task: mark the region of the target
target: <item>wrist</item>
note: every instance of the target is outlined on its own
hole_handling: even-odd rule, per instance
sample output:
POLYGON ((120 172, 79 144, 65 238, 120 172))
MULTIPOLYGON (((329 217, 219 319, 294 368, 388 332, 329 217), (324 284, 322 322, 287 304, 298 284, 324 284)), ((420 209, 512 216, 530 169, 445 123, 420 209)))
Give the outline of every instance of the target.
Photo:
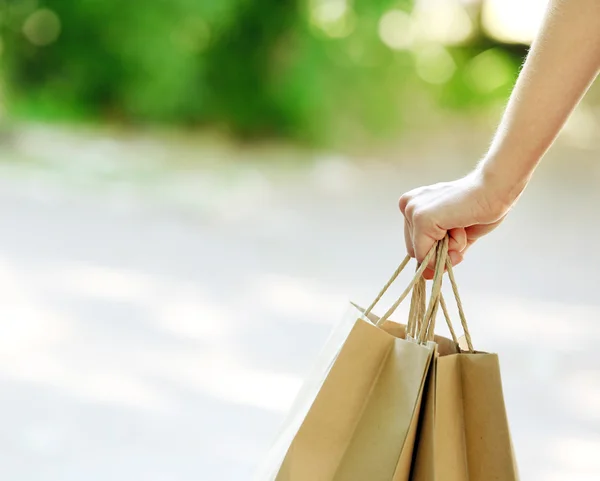
POLYGON ((527 185, 532 173, 519 171, 515 166, 496 157, 489 157, 484 159, 476 169, 481 180, 482 186, 490 202, 500 214, 506 213, 518 199, 527 185))

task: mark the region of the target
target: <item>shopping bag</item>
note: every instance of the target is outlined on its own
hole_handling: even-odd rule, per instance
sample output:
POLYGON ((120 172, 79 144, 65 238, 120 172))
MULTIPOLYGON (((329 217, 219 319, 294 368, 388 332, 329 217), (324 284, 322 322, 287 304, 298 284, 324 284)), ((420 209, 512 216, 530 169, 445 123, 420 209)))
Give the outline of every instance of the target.
POLYGON ((405 339, 380 328, 417 283, 427 263, 423 263, 412 282, 389 310, 380 319, 371 314, 371 310, 408 262, 408 256, 366 311, 353 304, 351 315, 334 330, 312 374, 299 393, 281 434, 263 468, 255 478, 260 481, 407 481, 410 474, 414 442, 424 384, 432 357, 434 343, 425 343, 420 339, 405 339))
MULTIPOLYGON (((447 242, 442 246, 446 249, 438 256, 441 265, 445 265, 450 279, 467 345, 465 351, 450 348, 446 345, 438 344, 428 375, 425 391, 415 450, 415 457, 411 481, 518 481, 518 474, 503 396, 498 355, 474 351, 450 261, 447 257, 447 242)), ((434 277, 440 279, 439 285, 432 288, 432 298, 435 294, 449 327, 456 347, 458 343, 443 297, 437 287, 441 287, 442 268, 437 268, 434 277)), ((421 325, 428 325, 429 336, 433 333, 435 319, 421 319, 421 325)))

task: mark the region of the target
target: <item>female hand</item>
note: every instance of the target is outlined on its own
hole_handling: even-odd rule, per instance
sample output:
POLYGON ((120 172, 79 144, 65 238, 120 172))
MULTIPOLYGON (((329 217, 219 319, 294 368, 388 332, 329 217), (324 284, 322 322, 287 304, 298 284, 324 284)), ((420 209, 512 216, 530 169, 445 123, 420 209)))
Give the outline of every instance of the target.
MULTIPOLYGON (((468 247, 481 237, 495 229, 505 217, 514 201, 509 200, 498 181, 477 170, 465 177, 451 182, 445 182, 414 189, 402 195, 399 202, 400 209, 405 218, 405 237, 407 253, 421 262, 437 240, 443 239, 449 233, 449 257, 454 266, 462 261, 468 247)), ((433 259, 423 275, 428 279, 433 278, 433 259)))

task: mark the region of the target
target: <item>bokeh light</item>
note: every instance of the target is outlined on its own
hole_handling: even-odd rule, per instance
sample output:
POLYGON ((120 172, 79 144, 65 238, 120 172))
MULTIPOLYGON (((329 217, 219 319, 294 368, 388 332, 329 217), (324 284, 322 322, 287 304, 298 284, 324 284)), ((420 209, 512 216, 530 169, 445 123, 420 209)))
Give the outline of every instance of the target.
POLYGON ((445 45, 459 45, 469 40, 474 32, 473 23, 467 11, 462 3, 456 0, 430 0, 417 2, 414 9, 411 13, 396 9, 389 10, 381 17, 379 25, 379 35, 383 42, 391 48, 399 50, 410 49, 423 43, 437 43, 445 45))
POLYGON ((330 37, 339 38, 348 36, 352 31, 354 24, 354 18, 353 13, 346 0, 312 0, 311 11, 311 17, 313 24, 319 28, 330 37))
POLYGON ((517 0, 484 0, 483 5, 482 18, 483 26, 492 37, 502 42, 530 44, 534 38, 542 22, 548 2, 548 0, 529 0, 525 1, 517 0))
POLYGON ((453 75, 456 70, 456 64, 448 51, 440 45, 433 44, 419 48, 415 51, 417 72, 421 79, 430 84, 442 84, 448 81, 453 75))
POLYGON ((413 45, 415 33, 413 27, 414 23, 410 15, 402 10, 390 10, 381 17, 379 24, 379 35, 382 41, 390 48, 399 50, 410 49, 413 45))
POLYGON ((56 41, 60 35, 61 25, 59 17, 51 9, 43 8, 32 13, 25 21, 23 25, 23 33, 28 40, 34 45, 39 46, 46 46, 56 41))
POLYGON ((415 8, 413 14, 414 27, 417 32, 418 37, 421 39, 446 45, 459 45, 469 40, 475 32, 472 20, 463 3, 459 0, 422 0, 416 2, 415 8))
POLYGON ((171 36, 174 43, 191 52, 198 54, 202 53, 208 46, 211 38, 211 31, 209 25, 200 17, 191 17, 186 19, 172 32, 171 36))
POLYGON ((501 50, 493 48, 484 51, 471 59, 466 69, 466 74, 469 82, 473 89, 483 94, 490 93, 499 88, 505 86, 512 81, 514 75, 513 64, 508 56, 501 50))

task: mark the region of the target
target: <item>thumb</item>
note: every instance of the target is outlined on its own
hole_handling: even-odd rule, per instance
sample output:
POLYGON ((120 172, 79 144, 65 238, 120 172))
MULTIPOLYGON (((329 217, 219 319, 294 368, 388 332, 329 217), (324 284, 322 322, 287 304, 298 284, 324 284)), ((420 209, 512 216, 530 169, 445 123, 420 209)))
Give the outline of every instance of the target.
POLYGON ((448 255, 452 264, 452 266, 456 266, 461 263, 464 259, 463 253, 456 251, 450 251, 448 255))

